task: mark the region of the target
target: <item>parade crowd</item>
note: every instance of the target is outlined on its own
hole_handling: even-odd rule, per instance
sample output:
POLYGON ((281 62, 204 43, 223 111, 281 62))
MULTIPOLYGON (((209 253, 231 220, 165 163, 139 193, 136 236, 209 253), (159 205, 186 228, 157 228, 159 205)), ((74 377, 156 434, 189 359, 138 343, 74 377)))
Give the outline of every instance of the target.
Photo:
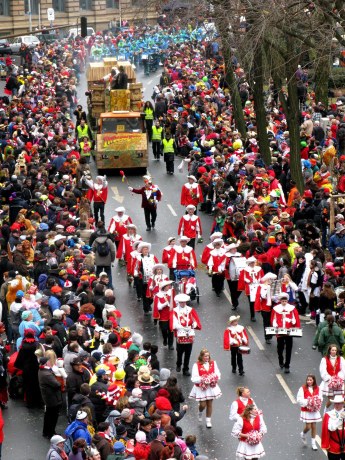
MULTIPOLYGON (((109 205, 107 176, 92 177, 90 166, 92 148, 84 148, 93 138, 86 113, 77 101, 77 84, 88 49, 79 38, 41 45, 25 55, 23 68, 9 62, 5 95, 0 97, 0 197, 0 298, 1 302, 0 405, 7 409, 8 398, 23 398, 28 408, 44 407, 42 435, 51 441, 46 460, 208 459, 198 452, 196 435, 183 431, 183 418, 189 410, 179 384, 181 373, 194 384, 188 397, 198 403, 198 422, 212 430, 213 401, 222 396, 219 367, 206 348, 197 351, 197 361, 190 366, 194 340, 203 326, 194 301, 199 301, 198 266, 206 265, 216 302, 228 285, 233 310, 224 331, 223 349, 229 352, 232 372, 245 376, 243 357, 250 352, 248 332, 240 323, 239 303, 250 312, 251 321, 262 320, 262 335, 268 346, 276 336, 279 368, 287 374, 294 370, 291 361, 294 337, 301 337, 300 315, 308 315, 317 328, 312 347, 321 351, 320 375, 308 374, 297 395, 302 423, 301 442, 307 445, 307 432, 311 434, 311 449, 316 450, 317 423, 322 422, 322 445, 331 460, 344 459, 344 395, 345 363, 343 358, 345 317, 344 263, 345 233, 344 202, 335 201, 335 229, 330 231, 331 193, 343 192, 345 127, 343 99, 327 107, 313 100, 310 90, 301 102, 301 166, 305 183, 305 193, 300 194, 290 172, 289 127, 273 88, 268 96, 267 107, 272 164, 266 165, 260 154, 251 88, 235 56, 232 63, 239 87, 248 133, 244 140, 235 128, 229 91, 224 75, 224 66, 217 41, 195 41, 192 36, 182 44, 173 40, 167 47, 161 79, 143 108, 154 161, 164 160, 169 177, 175 174, 175 162, 187 179, 180 192, 181 216, 178 227, 162 248, 155 248, 139 233, 141 214, 129 216, 123 206, 114 209, 112 220, 105 222, 105 207, 109 205), (114 262, 123 268, 145 316, 150 316, 161 332, 160 345, 136 332, 135 317, 130 325, 122 324, 121 305, 112 274, 114 262), (176 368, 163 367, 158 358, 159 346, 176 353, 176 368), (200 212, 213 216, 212 228, 202 229, 200 212), (56 434, 57 422, 67 413, 65 432, 56 434), (195 245, 204 241, 201 259, 195 254, 195 245)), ((229 417, 234 423, 231 434, 239 441, 235 458, 254 460, 266 455, 261 440, 267 431, 262 408, 254 402, 246 385, 237 388, 237 397, 229 409, 229 417)), ((157 215, 164 190, 147 174, 140 188, 128 187, 130 193, 140 196, 148 236, 160 226, 157 215)), ((307 91, 308 75, 301 69, 296 69, 295 77, 307 91)), ((90 43, 105 39, 99 33, 90 43)))

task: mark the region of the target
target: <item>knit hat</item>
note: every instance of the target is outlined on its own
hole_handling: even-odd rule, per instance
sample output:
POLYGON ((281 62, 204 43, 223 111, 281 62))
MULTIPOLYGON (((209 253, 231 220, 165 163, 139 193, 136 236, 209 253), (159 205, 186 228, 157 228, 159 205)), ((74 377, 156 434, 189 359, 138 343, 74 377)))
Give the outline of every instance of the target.
POLYGON ((121 454, 125 452, 125 446, 122 442, 118 441, 116 442, 115 442, 113 446, 115 455, 116 454, 121 454))
POLYGON ((160 371, 160 386, 164 386, 168 378, 170 377, 171 373, 170 369, 165 368, 161 368, 160 371))
POLYGON ((32 316, 32 312, 29 310, 30 311, 26 311, 22 312, 22 315, 21 316, 22 320, 26 320, 28 319, 31 314, 32 316))
POLYGON ((134 388, 132 391, 132 396, 135 398, 141 398, 143 393, 142 394, 142 390, 139 388, 134 388))
POLYGON ((156 403, 156 408, 159 410, 168 411, 172 410, 172 406, 170 402, 167 398, 160 396, 158 397, 157 397, 155 401, 156 403))
POLYGON ((126 427, 120 424, 116 426, 116 435, 118 436, 125 435, 123 434, 127 431, 126 427))
POLYGON ((146 436, 144 432, 142 431, 138 431, 135 436, 135 438, 136 442, 141 443, 145 443, 146 441, 146 436))
POLYGON ((130 415, 134 414, 134 410, 132 409, 124 408, 126 409, 123 409, 121 413, 121 417, 122 419, 126 419, 130 417, 130 415))

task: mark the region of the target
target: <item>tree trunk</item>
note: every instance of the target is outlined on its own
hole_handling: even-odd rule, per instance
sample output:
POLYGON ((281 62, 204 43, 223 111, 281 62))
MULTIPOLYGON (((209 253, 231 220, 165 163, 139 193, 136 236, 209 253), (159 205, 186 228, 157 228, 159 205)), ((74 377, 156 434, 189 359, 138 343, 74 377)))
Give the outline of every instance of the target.
POLYGON ((286 113, 289 131, 290 145, 290 167, 292 178, 296 182, 296 186, 301 195, 303 194, 305 185, 302 173, 301 161, 300 150, 301 152, 300 141, 299 110, 296 81, 294 77, 288 79, 288 105, 286 113))
POLYGON ((329 56, 325 55, 319 58, 315 70, 315 103, 322 102, 325 107, 328 107, 328 86, 331 69, 329 56))
POLYGON ((222 52, 224 60, 225 68, 225 80, 229 87, 231 95, 231 99, 233 108, 233 113, 236 127, 244 140, 246 137, 247 130, 246 127, 241 100, 239 93, 237 82, 234 73, 232 63, 231 54, 230 43, 228 43, 225 36, 221 36, 222 52))
POLYGON ((261 47, 257 52, 254 64, 253 86, 254 100, 254 105, 256 117, 257 133, 260 150, 260 153, 267 167, 271 164, 271 155, 268 136, 267 135, 267 125, 264 94, 263 55, 263 51, 261 47))

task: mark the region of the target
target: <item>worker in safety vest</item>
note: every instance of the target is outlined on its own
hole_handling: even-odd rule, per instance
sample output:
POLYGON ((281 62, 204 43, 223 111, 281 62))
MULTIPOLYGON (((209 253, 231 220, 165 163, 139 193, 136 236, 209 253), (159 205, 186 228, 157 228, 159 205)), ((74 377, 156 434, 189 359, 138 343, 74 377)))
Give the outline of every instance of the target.
POLYGON ((146 101, 144 105, 144 109, 146 130, 148 135, 149 142, 151 142, 152 136, 152 131, 153 121, 155 117, 154 109, 152 104, 150 101, 146 101))
POLYGON ((82 142, 85 137, 88 137, 91 142, 93 141, 92 133, 91 130, 87 124, 84 119, 81 119, 79 124, 76 129, 76 132, 79 144, 82 142))
POLYGON ((152 148, 154 157, 156 160, 160 160, 160 156, 162 155, 161 148, 163 136, 163 129, 160 125, 159 121, 157 120, 152 128, 152 148))
POLYGON ((169 133, 168 132, 162 142, 163 148, 164 160, 166 164, 166 168, 167 174, 172 175, 174 174, 174 160, 176 149, 176 145, 174 139, 171 138, 171 134, 169 133))
POLYGON ((80 157, 82 157, 86 159, 87 163, 90 163, 91 156, 92 144, 89 140, 87 136, 85 136, 79 144, 80 148, 80 157))

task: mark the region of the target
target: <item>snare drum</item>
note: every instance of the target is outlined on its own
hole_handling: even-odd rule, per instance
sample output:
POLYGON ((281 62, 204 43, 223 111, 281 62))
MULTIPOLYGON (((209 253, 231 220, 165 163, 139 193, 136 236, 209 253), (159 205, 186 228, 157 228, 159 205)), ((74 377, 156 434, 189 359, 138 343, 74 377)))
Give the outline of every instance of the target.
POLYGON ((277 334, 277 328, 273 327, 267 327, 266 326, 265 331, 266 336, 272 336, 277 334))
POLYGON ((277 328, 277 334, 280 335, 288 335, 288 329, 286 328, 277 328))
POLYGON ((289 331, 289 335, 293 337, 302 337, 302 329, 300 328, 291 328, 289 331))
POLYGON ((250 347, 246 346, 240 346, 239 349, 239 353, 242 354, 250 354, 250 347))

